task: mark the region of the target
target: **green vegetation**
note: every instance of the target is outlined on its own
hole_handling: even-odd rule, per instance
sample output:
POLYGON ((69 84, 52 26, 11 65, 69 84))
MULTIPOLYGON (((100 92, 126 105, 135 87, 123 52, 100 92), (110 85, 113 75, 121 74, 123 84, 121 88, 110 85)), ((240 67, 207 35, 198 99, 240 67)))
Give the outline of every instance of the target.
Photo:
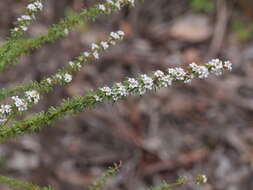
POLYGON ((190 4, 193 11, 196 12, 201 12, 208 13, 213 12, 215 7, 215 3, 214 0, 191 0, 191 4, 190 4))

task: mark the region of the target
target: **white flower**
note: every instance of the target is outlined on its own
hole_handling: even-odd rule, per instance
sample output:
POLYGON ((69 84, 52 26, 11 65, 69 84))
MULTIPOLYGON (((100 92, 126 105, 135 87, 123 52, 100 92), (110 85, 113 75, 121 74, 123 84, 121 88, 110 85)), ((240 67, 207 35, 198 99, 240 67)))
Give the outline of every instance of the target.
POLYGON ((177 67, 175 68, 169 68, 168 70, 168 74, 172 76, 174 78, 176 79, 174 80, 179 80, 183 81, 185 79, 186 71, 185 73, 184 69, 177 67))
POLYGON ((163 72, 159 70, 157 70, 156 72, 155 70, 154 76, 158 78, 160 78, 164 76, 164 72, 163 72))
POLYGON ((185 74, 184 83, 189 83, 193 80, 191 79, 194 79, 194 75, 189 73, 186 75, 185 74))
POLYGON ((114 5, 114 2, 111 0, 106 0, 107 3, 114 5))
POLYGON ((141 75, 141 79, 144 85, 144 88, 147 89, 152 90, 153 86, 153 79, 146 75, 147 74, 142 74, 144 75, 141 75))
POLYGON ((52 83, 52 79, 51 78, 47 78, 46 80, 48 84, 51 84, 52 83))
POLYGON ((198 175, 195 180, 196 183, 199 184, 203 184, 207 183, 207 176, 205 175, 198 175))
POLYGON ((119 98, 124 97, 129 95, 129 94, 125 86, 121 83, 116 83, 116 84, 112 91, 112 97, 114 101, 117 101, 119 98))
POLYGON ((172 85, 172 79, 169 75, 165 75, 161 77, 162 78, 158 80, 161 82, 161 87, 167 87, 172 85))
POLYGON ((20 27, 23 31, 27 31, 28 29, 28 27, 26 26, 20 26, 20 27))
POLYGON ((104 50, 108 49, 109 47, 108 43, 103 41, 100 43, 104 50))
POLYGON ((224 67, 230 71, 232 70, 232 63, 229 61, 225 61, 224 63, 224 67))
POLYGON ((121 9, 121 5, 119 1, 118 1, 114 3, 114 6, 116 6, 116 8, 120 10, 121 9))
POLYGON ((214 60, 209 61, 206 65, 210 67, 211 67, 211 72, 215 74, 216 75, 221 75, 223 70, 223 65, 221 60, 217 59, 212 59, 214 60))
POLYGON ((99 48, 99 46, 97 44, 93 43, 91 44, 91 48, 94 52, 94 50, 98 50, 99 48))
POLYGON ((123 37, 125 35, 124 31, 119 30, 117 33, 119 36, 123 37))
POLYGON ((26 20, 30 21, 28 20, 32 20, 31 16, 27 15, 22 15, 21 17, 17 19, 19 21, 26 20))
POLYGON ((32 90, 30 91, 26 91, 25 93, 27 98, 29 102, 34 102, 35 104, 38 103, 39 99, 40 101, 40 95, 36 90, 32 90))
POLYGON ((71 75, 67 73, 65 75, 64 73, 63 79, 64 77, 64 81, 68 83, 72 81, 72 75, 71 75))
POLYGON ((117 40, 120 39, 120 35, 118 33, 112 32, 111 31, 110 35, 113 39, 117 40))
POLYGON ((95 59, 99 59, 99 54, 96 50, 95 52, 94 50, 93 55, 95 59))
POLYGON ((72 61, 70 61, 69 64, 71 67, 74 67, 75 63, 72 61))
POLYGON ((99 4, 98 6, 99 10, 104 11, 106 10, 106 8, 103 4, 99 4))
POLYGON ((202 175, 203 179, 203 183, 207 183, 207 176, 206 175, 202 175))
POLYGON ((34 5, 40 10, 42 10, 43 6, 41 2, 37 1, 38 2, 34 2, 34 5))
POLYGON ((83 54, 85 57, 89 57, 90 55, 90 53, 85 51, 83 54))
POLYGON ((101 98, 97 95, 95 95, 93 96, 97 103, 98 102, 102 102, 102 98, 101 98))
POLYGON ((101 91, 105 93, 106 96, 108 96, 112 95, 112 91, 111 88, 110 88, 106 86, 107 87, 100 88, 101 91))
POLYGON ((11 105, 1 105, 0 109, 0 113, 3 114, 7 114, 11 112, 11 105))
POLYGON ((82 66, 80 62, 76 63, 76 66, 80 69, 82 66))
POLYGON ((138 81, 137 80, 133 78, 129 78, 128 81, 130 90, 131 89, 133 89, 138 87, 139 85, 138 81))
POLYGON ((22 99, 17 96, 13 96, 12 98, 14 101, 15 106, 17 107, 18 111, 23 111, 27 110, 27 106, 28 106, 27 102, 23 99, 22 99))
POLYGON ((62 75, 60 74, 56 74, 55 77, 61 80, 62 80, 62 75))
POLYGON ((67 35, 69 34, 69 31, 66 27, 64 30, 64 34, 67 35))
POLYGON ((31 11, 36 11, 37 8, 36 7, 34 4, 28 4, 27 9, 31 11))
POLYGON ((192 63, 189 65, 193 72, 197 74, 199 78, 207 78, 209 74, 208 68, 204 66, 200 66, 195 63, 192 63))
POLYGON ((132 5, 134 5, 135 1, 136 0, 128 0, 128 2, 132 5))

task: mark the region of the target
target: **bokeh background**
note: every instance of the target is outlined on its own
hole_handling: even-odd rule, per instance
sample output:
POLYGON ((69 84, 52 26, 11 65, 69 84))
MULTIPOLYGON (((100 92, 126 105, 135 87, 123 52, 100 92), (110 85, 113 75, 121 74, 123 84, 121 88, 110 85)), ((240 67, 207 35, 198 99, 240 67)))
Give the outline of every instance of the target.
MULTIPOLYGON (((90 89, 111 84, 115 81, 120 81, 129 76, 135 76, 139 73, 147 73, 157 69, 165 69, 169 67, 186 66, 192 62, 203 62, 216 57, 233 61, 233 72, 219 77, 211 77, 207 80, 195 81, 188 85, 177 84, 170 88, 150 93, 142 97, 131 97, 113 104, 105 103, 75 116, 68 116, 64 119, 44 128, 40 133, 20 137, 0 144, 0 173, 8 176, 42 185, 51 184, 56 190, 80 190, 85 188, 108 167, 121 160, 123 164, 120 174, 108 181, 104 189, 123 190, 144 189, 165 180, 172 182, 179 176, 189 176, 204 172, 209 178, 208 184, 200 187, 190 185, 178 188, 184 190, 194 189, 213 190, 253 190, 253 184, 253 70, 253 0, 146 0, 132 9, 124 8, 120 13, 98 19, 97 21, 81 25, 66 38, 32 52, 30 56, 23 56, 19 64, 0 74, 0 87, 6 87, 12 84, 19 84, 33 79, 38 80, 54 72, 69 60, 83 51, 93 42, 104 39, 110 31, 121 29, 126 32, 126 39, 105 53, 99 61, 87 66, 76 74, 70 86, 58 88, 43 99, 40 104, 34 107, 34 111, 46 110, 50 105, 58 105, 62 99, 81 94, 90 89)), ((67 14, 98 2, 94 0, 51 0, 45 2, 45 8, 29 31, 29 37, 46 31, 48 27, 67 14)), ((27 0, 0 0, 0 42, 8 37, 12 22, 23 12, 27 0)), ((7 190, 7 186, 0 186, 0 190, 7 190)))

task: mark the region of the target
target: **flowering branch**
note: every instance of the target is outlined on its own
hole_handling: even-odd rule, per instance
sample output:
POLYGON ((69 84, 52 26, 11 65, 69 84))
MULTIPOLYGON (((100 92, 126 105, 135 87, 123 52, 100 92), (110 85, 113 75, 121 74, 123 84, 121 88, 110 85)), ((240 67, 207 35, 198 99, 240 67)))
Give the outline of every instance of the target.
POLYGON ((40 187, 31 183, 29 183, 21 181, 11 178, 3 176, 0 176, 0 183, 6 184, 10 187, 13 188, 17 188, 25 190, 53 190, 53 188, 49 187, 40 187))
POLYGON ((51 124, 55 120, 59 119, 67 114, 79 113, 87 108, 95 105, 104 101, 110 101, 115 102, 120 99, 124 98, 130 95, 142 95, 151 90, 155 90, 163 87, 167 87, 171 86, 173 82, 180 82, 189 83, 192 79, 197 78, 202 79, 208 77, 210 73, 217 75, 221 75, 224 70, 232 70, 232 64, 228 61, 223 62, 219 59, 215 59, 201 66, 194 63, 190 64, 186 69, 180 68, 169 68, 165 73, 159 70, 154 72, 151 76, 145 74, 139 75, 136 79, 130 78, 120 83, 115 83, 111 88, 107 86, 98 89, 89 93, 85 96, 76 96, 70 99, 65 99, 60 106, 56 107, 52 107, 46 112, 41 112, 33 115, 19 122, 13 123, 12 127, 8 127, 4 125, 0 126, 0 139, 3 140, 10 137, 15 137, 15 136, 34 132, 40 129, 42 125, 47 125, 51 124))
POLYGON ((122 40, 124 35, 124 31, 118 31, 116 32, 111 32, 107 40, 101 42, 97 44, 95 43, 92 44, 89 51, 85 51, 79 56, 75 58, 71 61, 63 68, 59 70, 56 74, 50 76, 39 82, 33 80, 31 83, 14 87, 9 89, 0 89, 0 99, 17 93, 25 91, 25 95, 24 98, 20 98, 17 96, 12 97, 14 103, 6 105, 0 105, 0 121, 6 125, 10 118, 11 118, 17 114, 25 111, 34 104, 38 103, 40 98, 41 94, 47 93, 52 90, 57 85, 66 85, 72 81, 72 74, 76 71, 80 70, 84 65, 89 63, 93 59, 99 59, 99 53, 108 49, 111 45, 115 45, 118 40, 122 40))
POLYGON ((188 183, 193 182, 199 185, 207 183, 207 179, 206 175, 199 174, 198 176, 193 179, 189 179, 182 177, 178 178, 176 182, 171 184, 169 184, 166 182, 164 182, 158 186, 155 186, 148 189, 149 190, 171 190, 177 187, 184 185, 188 183))
POLYGON ((19 38, 23 36, 28 29, 28 27, 31 23, 31 21, 35 19, 35 14, 41 11, 42 11, 43 7, 42 0, 31 0, 31 2, 27 5, 26 10, 24 14, 18 18, 17 17, 17 21, 14 23, 15 27, 15 28, 11 30, 11 38, 19 38))
POLYGON ((7 40, 4 44, 0 49, 0 72, 5 70, 9 66, 15 63, 21 55, 28 54, 32 50, 36 49, 49 42, 53 42, 61 37, 67 36, 70 30, 86 21, 90 20, 94 21, 96 19, 101 15, 107 15, 120 10, 124 6, 130 5, 134 6, 134 0, 108 0, 103 4, 97 4, 92 7, 88 9, 84 9, 78 14, 68 16, 63 19, 61 19, 59 23, 54 25, 50 28, 46 34, 42 34, 32 38, 28 39, 15 39, 7 40))

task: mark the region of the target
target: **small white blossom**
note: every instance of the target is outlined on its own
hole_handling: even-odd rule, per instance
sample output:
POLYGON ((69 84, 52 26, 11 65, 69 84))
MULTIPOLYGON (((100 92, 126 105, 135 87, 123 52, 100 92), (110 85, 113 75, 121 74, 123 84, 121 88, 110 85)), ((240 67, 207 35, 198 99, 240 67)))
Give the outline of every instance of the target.
POLYGON ((51 84, 52 83, 52 79, 51 78, 47 78, 46 80, 48 84, 51 84))
POLYGON ((36 90, 33 90, 25 92, 27 98, 29 102, 31 102, 38 103, 38 102, 40 99, 40 95, 36 90))
POLYGON ((132 5, 134 5, 135 1, 136 0, 128 0, 128 2, 132 5))
POLYGON ((12 98, 14 101, 15 106, 17 107, 18 111, 23 111, 27 110, 28 105, 26 101, 25 100, 20 98, 17 96, 13 96, 12 98))
POLYGON ((114 2, 111 0, 106 0, 107 3, 114 5, 114 2))
POLYGON ((211 67, 211 72, 215 74, 216 75, 221 75, 223 70, 223 65, 221 60, 217 59, 212 59, 214 60, 209 61, 206 65, 211 67))
POLYGON ((75 63, 72 61, 70 61, 69 64, 71 67, 74 67, 75 63))
POLYGON ((34 2, 34 5, 40 10, 42 10, 43 6, 41 2, 37 1, 38 2, 34 2))
POLYGON ((103 41, 100 43, 104 50, 108 49, 109 47, 108 43, 103 41))
POLYGON ((133 78, 129 78, 128 81, 130 90, 131 89, 133 89, 138 87, 139 86, 139 82, 135 79, 133 78))
POLYGON ((102 4, 99 4, 98 6, 99 10, 104 11, 106 11, 106 7, 102 4))
POLYGON ((13 108, 9 105, 1 105, 0 110, 0 122, 3 122, 7 121, 8 114, 12 111, 11 108, 13 108))
POLYGON ((97 103, 98 102, 102 102, 102 98, 101 98, 97 95, 95 95, 93 96, 97 103))
POLYGON ((161 87, 167 87, 172 85, 172 78, 168 75, 164 75, 164 77, 163 75, 159 81, 161 82, 161 87))
POLYGON ((22 15, 21 17, 17 19, 18 21, 29 20, 27 21, 32 20, 32 17, 28 15, 22 15))
POLYGON ((198 175, 195 180, 196 183, 199 184, 203 184, 207 183, 207 176, 205 175, 198 175))
POLYGON ((121 83, 116 83, 115 87, 113 88, 112 95, 113 100, 116 101, 120 98, 123 97, 128 96, 129 93, 128 92, 125 86, 121 83))
POLYGON ((111 96, 112 95, 112 91, 111 88, 106 86, 106 87, 101 88, 99 89, 107 95, 105 96, 111 96))
POLYGON ((60 74, 56 74, 55 77, 61 80, 62 80, 62 75, 60 74))
POLYGON ((158 78, 160 78, 164 76, 164 72, 163 72, 159 70, 158 70, 154 72, 154 76, 158 78))
POLYGON ((232 70, 232 63, 229 61, 225 61, 224 63, 224 67, 230 71, 232 70))
POLYGON ((28 27, 26 26, 20 26, 20 27, 23 31, 27 31, 28 29, 28 27))
POLYGON ((120 10, 121 9, 121 5, 119 1, 116 1, 114 4, 115 7, 116 5, 116 8, 120 10))
POLYGON ((64 77, 64 81, 68 83, 72 81, 72 75, 71 75, 67 73, 65 75, 64 73, 63 79, 64 77))
POLYGON ((99 54, 96 50, 95 52, 94 50, 93 55, 95 59, 99 59, 99 54))
POLYGON ((192 63, 189 65, 193 72, 197 74, 199 78, 207 78, 209 74, 208 68, 204 66, 200 66, 195 63, 192 63))
POLYGON ((141 79, 144 85, 144 88, 147 89, 152 90, 153 86, 153 79, 145 74, 143 74, 142 76, 141 74, 141 79))
POLYGON ((90 53, 85 51, 83 54, 85 57, 89 57, 90 55, 90 53))
POLYGON ((64 30, 64 34, 67 35, 69 34, 69 31, 66 27, 64 30))
POLYGON ((113 39, 117 40, 120 39, 120 35, 119 34, 115 32, 111 32, 110 35, 113 39))
POLYGON ((124 31, 119 30, 118 32, 117 32, 119 36, 123 37, 125 35, 124 31))
POLYGON ((98 50, 99 48, 99 46, 97 44, 93 43, 91 44, 91 48, 94 52, 94 50, 98 50))
POLYGON ((9 114, 11 111, 11 107, 12 109, 11 105, 1 105, 0 109, 0 113, 3 114, 9 114))
POLYGON ((174 78, 176 79, 174 80, 178 80, 183 81, 185 79, 186 71, 185 73, 184 69, 177 67, 175 68, 169 68, 168 70, 168 74, 172 76, 174 78))
POLYGON ((79 70, 82 66, 80 62, 79 62, 77 62, 76 65, 78 68, 79 70))
POLYGON ((36 7, 34 4, 28 4, 27 9, 31 11, 36 11, 37 8, 36 7))
POLYGON ((186 75, 185 74, 184 83, 189 83, 193 80, 191 79, 194 79, 194 75, 189 73, 186 75))

